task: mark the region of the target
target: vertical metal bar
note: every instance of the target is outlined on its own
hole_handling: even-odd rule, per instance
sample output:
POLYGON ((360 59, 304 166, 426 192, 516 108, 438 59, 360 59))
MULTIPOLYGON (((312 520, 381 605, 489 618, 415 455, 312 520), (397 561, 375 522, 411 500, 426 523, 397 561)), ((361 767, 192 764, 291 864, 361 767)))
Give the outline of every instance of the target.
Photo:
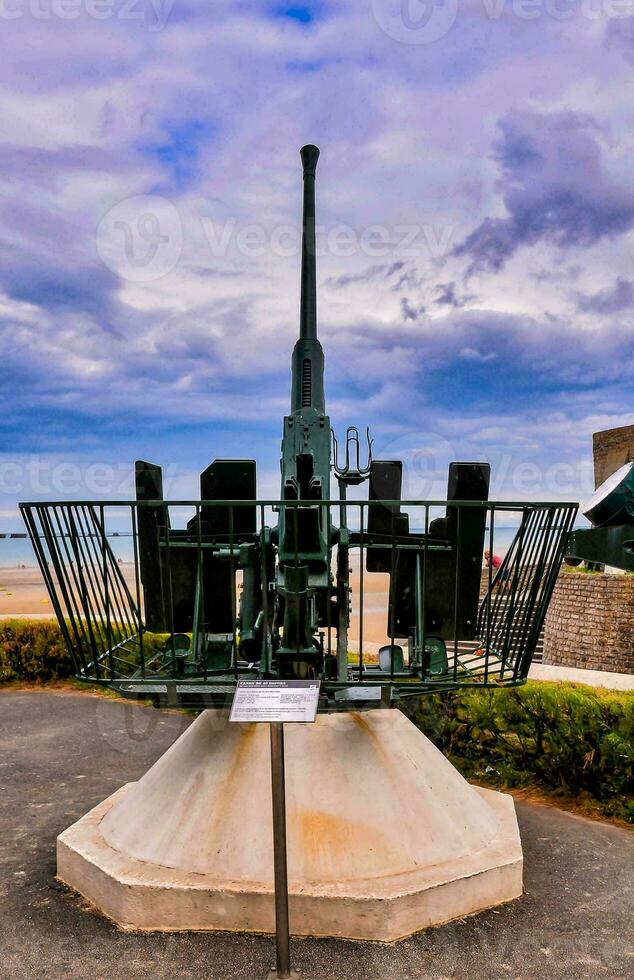
MULTIPOLYGON (((513 652, 512 648, 514 611, 517 597, 521 595, 519 584, 524 569, 523 560, 526 534, 530 545, 532 532, 531 527, 533 512, 525 510, 521 514, 520 526, 509 547, 502 564, 495 574, 493 583, 496 587, 496 593, 493 612, 496 626, 496 652, 500 659, 499 676, 502 680, 508 662, 512 662, 513 652)), ((493 550, 491 550, 491 564, 493 560, 493 550)))
POLYGON ((206 631, 203 627, 201 636, 201 620, 204 621, 204 566, 202 544, 201 511, 200 505, 196 504, 195 511, 195 523, 197 540, 196 567, 197 565, 194 607, 192 629, 191 651, 194 663, 198 665, 198 647, 202 645, 203 661, 203 672, 204 680, 207 681, 206 631))
POLYGON ((496 593, 494 612, 496 619, 496 637, 502 636, 501 645, 497 643, 497 652, 500 657, 499 676, 503 678, 507 665, 512 664, 515 656, 515 636, 516 632, 515 611, 517 601, 521 601, 525 579, 530 570, 536 533, 534 529, 536 510, 526 508, 523 512, 519 529, 495 577, 496 593))
POLYGON ((104 563, 108 569, 108 574, 111 591, 111 599, 115 614, 118 619, 116 637, 119 642, 135 634, 137 627, 136 617, 134 613, 134 601, 114 552, 107 540, 107 534, 105 526, 105 511, 100 524, 94 506, 87 509, 91 519, 101 533, 101 541, 104 552, 104 563))
MULTIPOLYGON (((332 579, 332 550, 330 546, 330 517, 331 513, 330 508, 330 502, 325 501, 320 503, 320 523, 326 528, 327 552, 328 556, 327 561, 328 576, 327 595, 327 620, 326 624, 327 634, 327 659, 325 656, 322 668, 322 680, 326 676, 324 670, 328 658, 330 658, 332 651, 332 600, 333 596, 332 579)), ((337 638, 339 635, 339 616, 338 618, 337 638)), ((339 677, 339 668, 337 671, 337 677, 339 677)), ((337 656, 339 652, 337 648, 337 656)))
MULTIPOLYGON (((296 500, 293 511, 294 519, 294 533, 295 567, 299 567, 299 543, 298 539, 299 525, 299 505, 296 500)), ((299 669, 300 653, 300 643, 301 643, 299 631, 296 628, 296 665, 299 669)), ((288 641, 285 639, 285 646, 288 646, 288 641)))
MULTIPOLYGON (((508 662, 513 665, 513 679, 517 678, 519 664, 517 652, 521 649, 522 637, 527 620, 531 613, 530 593, 528 596, 526 590, 534 579, 533 562, 541 541, 541 527, 540 523, 542 511, 535 511, 531 513, 533 527, 525 555, 526 559, 523 566, 519 567, 518 574, 514 582, 517 594, 513 596, 513 602, 509 613, 511 654, 508 662)), ((518 565, 522 556, 518 553, 518 565)))
POLYGON ((286 829, 285 773, 284 762, 284 731, 282 722, 270 722, 271 775, 274 859, 275 906, 276 934, 276 959, 277 977, 281 980, 288 980, 291 976, 288 892, 286 829))
POLYGON ((560 536, 555 538, 555 546, 550 558, 550 562, 548 572, 544 579, 539 600, 539 606, 532 625, 532 634, 526 644, 518 670, 522 677, 527 675, 533 655, 543 624, 547 610, 547 603, 560 571, 566 548, 568 536, 573 527, 577 511, 577 507, 570 507, 565 510, 561 507, 556 511, 557 515, 561 515, 562 524, 555 524, 555 531, 560 530, 560 536))
POLYGON ((421 679, 424 679, 430 668, 430 657, 428 662, 425 646, 426 644, 426 618, 427 562, 429 527, 429 504, 425 502, 424 509, 425 513, 422 576, 421 591, 422 600, 421 619, 422 626, 420 639, 421 671, 421 679))
POLYGON ((230 566, 231 600, 232 630, 232 665, 236 680, 238 677, 238 664, 236 627, 237 611, 236 582, 236 572, 234 552, 234 506, 233 502, 229 507, 229 524, 230 556, 229 560, 230 566))
MULTIPOLYGON (((166 526, 162 529, 165 536, 165 550, 168 578, 169 610, 169 623, 170 637, 169 641, 171 649, 171 673, 172 677, 176 677, 177 673, 175 639, 174 634, 175 630, 174 625, 174 596, 172 570, 172 564, 170 547, 171 529, 171 523, 168 504, 166 508, 167 512, 166 526)), ((161 547, 159 538, 159 549, 161 547)))
POLYGON ((519 664, 518 655, 520 651, 526 625, 532 613, 533 595, 532 582, 536 576, 532 565, 543 548, 542 541, 546 542, 541 525, 541 515, 545 512, 541 509, 534 509, 531 515, 534 519, 532 533, 529 546, 531 552, 526 551, 524 566, 519 569, 519 579, 514 581, 515 592, 512 597, 512 603, 509 615, 509 628, 514 631, 510 634, 511 646, 511 661, 514 665, 513 678, 517 679, 519 664), (521 604, 519 614, 515 616, 516 596, 521 604))
POLYGON ((454 611, 454 617, 453 666, 453 675, 454 683, 457 679, 458 665, 458 641, 457 637, 459 592, 459 564, 458 557, 460 549, 461 537, 461 517, 462 509, 459 505, 457 508, 457 517, 455 547, 455 568, 454 591, 454 601, 453 605, 454 611))
POLYGON ((265 522, 265 506, 261 504, 259 508, 260 512, 260 554, 262 609, 263 614, 260 671, 260 675, 264 676, 268 674, 272 668, 270 653, 268 604, 268 589, 266 543, 265 522))
MULTIPOLYGON (((195 582, 192 629, 191 650, 195 660, 197 656, 198 651, 200 632, 199 626, 201 615, 202 591, 201 574, 201 566, 197 563, 195 582)), ((206 656, 203 669, 204 679, 207 680, 207 675, 206 656)))
POLYGON ((535 525, 533 554, 531 556, 531 562, 538 561, 536 568, 527 561, 528 570, 522 583, 523 595, 523 602, 515 624, 515 629, 513 659, 515 663, 513 678, 517 678, 524 643, 532 619, 536 590, 543 573, 543 560, 548 544, 550 529, 552 522, 552 510, 548 510, 548 518, 545 530, 542 523, 542 518, 546 512, 541 509, 535 512, 535 525))
MULTIPOLYGON (((84 507, 83 509, 89 529, 88 516, 93 527, 98 533, 98 537, 106 553, 110 582, 112 586, 112 597, 116 606, 116 613, 130 636, 136 631, 136 618, 133 614, 134 610, 134 600, 118 564, 114 553, 107 541, 105 528, 100 523, 94 506, 90 505, 88 508, 84 507)), ((88 535, 89 540, 93 540, 94 534, 90 531, 88 535)), ((117 639, 123 639, 120 634, 117 639)))
POLYGON ((145 666, 144 643, 143 637, 144 631, 144 625, 142 620, 141 605, 140 574, 140 564, 138 544, 138 531, 137 508, 138 504, 130 504, 133 544, 133 553, 135 577, 136 615, 138 632, 139 632, 139 646, 140 664, 142 675, 145 678, 145 666))
POLYGON ((77 649, 81 652, 84 671, 87 676, 88 664, 84 653, 85 649, 91 649, 89 640, 86 639, 86 632, 77 605, 70 574, 66 569, 60 547, 55 543, 55 534, 48 506, 37 507, 39 519, 55 571, 57 582, 63 597, 69 619, 76 637, 77 649))
MULTIPOLYGON (((81 505, 67 505, 62 511, 76 562, 77 574, 81 588, 80 594, 81 600, 89 627, 102 647, 104 643, 102 607, 101 603, 100 582, 103 577, 99 570, 99 565, 93 570, 93 559, 91 550, 92 540, 90 534, 86 534, 81 521, 81 505)), ((109 664, 112 668, 112 657, 109 664)), ((102 659, 105 651, 101 651, 102 659)), ((108 642, 108 649, 112 645, 108 642)))
POLYGON ((548 512, 548 518, 543 534, 543 543, 538 564, 531 583, 530 596, 526 604, 530 608, 522 627, 515 667, 514 678, 527 676, 542 624, 542 603, 544 588, 549 580, 553 570, 556 566, 554 560, 557 549, 557 524, 553 527, 553 518, 556 522, 557 511, 550 508, 548 512))
POLYGON ((485 600, 486 604, 486 625, 485 648, 484 683, 488 683, 489 671, 489 661, 491 653, 490 643, 491 641, 491 596, 493 572, 493 546, 495 514, 495 505, 491 504, 489 535, 489 549, 488 578, 487 591, 485 600))
MULTIPOLYGON (((521 555, 515 553, 521 551, 527 529, 530 529, 531 512, 524 508, 519 528, 511 543, 500 568, 493 575, 492 585, 496 587, 493 600, 492 619, 497 623, 504 619, 509 604, 507 594, 511 588, 511 594, 514 594, 514 588, 511 584, 511 577, 509 573, 513 571, 513 583, 517 579, 518 571, 521 566, 521 555)), ((491 562, 493 559, 494 535, 491 536, 491 562)), ((501 506, 504 513, 506 508, 501 506)))
POLYGON ((83 509, 79 504, 75 512, 80 534, 70 534, 74 550, 78 549, 82 539, 85 544, 86 553, 84 585, 89 580, 97 609, 103 608, 104 598, 101 586, 102 582, 98 552, 92 538, 90 526, 84 527, 82 519, 83 509))
POLYGON ((364 660, 363 637, 364 597, 364 515, 366 506, 365 502, 360 502, 359 508, 360 514, 360 541, 359 560, 360 564, 359 573, 359 670, 358 680, 361 684, 363 680, 364 660))
POLYGON ((552 540, 549 545, 552 549, 546 558, 547 570, 543 578, 535 604, 533 618, 521 657, 521 662, 518 668, 519 676, 526 677, 528 673, 535 649, 539 640, 547 609, 547 601, 560 571, 565 551, 568 534, 576 515, 576 508, 571 508, 566 511, 562 508, 556 508, 555 513, 555 524, 551 529, 553 533, 552 540))
MULTIPOLYGON (((75 547, 80 549, 85 558, 85 584, 90 584, 98 612, 95 619, 101 634, 103 630, 103 613, 109 587, 112 586, 111 598, 116 618, 113 625, 111 616, 108 650, 112 649, 113 639, 118 643, 134 636, 137 631, 137 624, 130 612, 134 607, 134 602, 112 550, 106 541, 105 518, 103 514, 101 523, 93 505, 78 504, 74 510, 80 534, 70 535, 75 547)), ((111 680, 114 673, 114 661, 111 652, 109 657, 111 680)), ((138 666, 117 656, 117 661, 133 667, 138 666)))
MULTIPOLYGON (((337 548, 336 570, 337 576, 336 584, 338 590, 336 655, 337 659, 337 680, 346 680, 347 676, 348 642, 348 604, 349 594, 347 590, 349 582, 350 552, 348 547, 343 548, 341 541, 337 548), (346 587, 345 595, 342 586, 342 574, 346 587), (346 606, 345 612, 341 605, 345 602, 346 606)), ((339 489, 339 518, 340 530, 348 527, 345 501, 347 494, 345 481, 339 479, 338 483, 339 489)), ((329 629, 328 643, 330 652, 331 637, 329 629)))
POLYGON ((521 650, 526 625, 530 618, 532 610, 532 584, 535 578, 535 572, 533 564, 537 557, 542 546, 543 536, 541 522, 542 510, 534 510, 533 515, 533 529, 530 541, 531 552, 520 571, 517 582, 514 581, 517 591, 513 598, 512 606, 509 617, 512 631, 511 638, 511 661, 514 665, 513 678, 517 678, 519 665, 518 654, 521 650))
MULTIPOLYGON (((88 512, 83 505, 77 505, 75 511, 76 519, 79 529, 79 536, 75 533, 72 537, 74 547, 80 549, 83 555, 85 550, 85 571, 84 584, 90 583, 98 612, 95 618, 101 630, 103 619, 102 612, 106 602, 106 597, 102 589, 102 581, 107 595, 109 578, 106 574, 105 567, 106 552, 103 547, 104 543, 108 547, 105 541, 105 532, 100 524, 92 507, 88 508, 88 512), (100 560, 99 549, 95 540, 95 528, 99 532, 103 562, 100 568, 100 560), (87 512, 90 516, 88 520, 87 512)), ((116 589, 113 594, 118 627, 116 638, 117 642, 123 639, 121 624, 126 623, 126 617, 118 600, 116 589)), ((108 638, 108 648, 111 649, 113 637, 108 638)), ((113 670, 112 655, 110 655, 111 674, 113 670)), ((132 630, 129 624, 127 630, 129 635, 132 630)), ((76 522, 73 518, 73 527, 76 522)))
MULTIPOLYGON (((55 505, 50 508, 50 516, 52 531, 55 538, 59 543, 58 550, 64 563, 62 567, 67 568, 66 579, 71 587, 70 592, 74 599, 79 616, 84 607, 80 605, 81 599, 81 586, 78 579, 78 573, 76 557, 74 561, 74 552, 69 551, 68 542, 71 536, 68 527, 68 523, 65 516, 66 508, 61 504, 61 512, 64 519, 64 525, 59 513, 60 508, 55 505), (56 528, 52 525, 54 521, 56 528)), ((47 518, 49 513, 47 509, 47 518)))
POLYGON ((112 648, 113 644, 112 637, 111 610, 109 581, 107 557, 107 547, 105 523, 104 507, 102 503, 99 508, 99 518, 102 535, 101 542, 103 557, 103 568, 105 595, 106 619, 106 623, 108 650, 110 669, 110 680, 114 679, 114 666, 112 656, 112 648))
POLYGON ((93 627, 91 611, 87 596, 78 577, 81 573, 80 562, 76 555, 74 564, 67 542, 70 537, 69 525, 66 515, 70 505, 61 505, 61 511, 66 529, 62 525, 57 506, 53 506, 49 508, 57 526, 59 541, 60 541, 59 554, 63 551, 66 557, 66 566, 68 570, 66 577, 70 587, 69 594, 73 599, 78 623, 88 640, 88 644, 91 650, 97 678, 101 677, 100 651, 95 638, 93 627), (84 623, 80 609, 84 611, 85 621, 85 628, 84 623))
MULTIPOLYGON (((60 602, 54 584, 46 552, 42 545, 41 536, 37 529, 37 525, 30 507, 20 506, 38 562, 44 580, 63 636, 68 650, 73 659, 76 672, 79 667, 76 657, 76 650, 73 645, 60 602)), ((77 649, 81 655, 83 669, 85 670, 86 662, 83 651, 80 644, 77 649)), ((40 520, 40 529, 42 525, 40 520)))
MULTIPOLYGON (((397 552, 397 548, 395 532, 395 513, 393 505, 391 508, 391 545, 390 576, 390 590, 396 594, 394 587, 396 567, 399 555, 397 552)), ((394 633, 395 629, 395 603, 392 603, 390 610, 389 623, 390 655, 390 679, 394 680, 394 657, 395 637, 394 633)))
POLYGON ((538 560, 530 584, 529 594, 524 603, 524 613, 517 641, 517 649, 515 661, 514 678, 518 677, 522 670, 523 666, 528 660, 529 641, 534 640, 531 631, 535 624, 534 611, 539 593, 544 572, 547 565, 551 543, 551 534, 555 511, 549 507, 545 524, 541 529, 542 533, 538 560))
POLYGON ((423 603, 422 578, 421 555, 419 550, 416 555, 415 594, 416 621, 415 630, 415 638, 414 655, 417 660, 420 655, 420 660, 422 665, 423 653, 422 636, 424 631, 423 622, 423 603))

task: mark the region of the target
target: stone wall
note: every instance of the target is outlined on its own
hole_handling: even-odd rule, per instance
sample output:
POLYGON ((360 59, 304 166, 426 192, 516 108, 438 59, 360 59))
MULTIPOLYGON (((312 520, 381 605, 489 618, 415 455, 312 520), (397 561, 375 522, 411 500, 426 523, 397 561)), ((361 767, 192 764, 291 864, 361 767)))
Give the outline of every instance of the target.
POLYGON ((634 425, 630 425, 597 432, 593 433, 593 451, 595 487, 603 483, 610 475, 627 462, 634 460, 634 425))
POLYGON ((634 576, 623 575, 567 573, 561 572, 546 616, 543 660, 545 664, 628 673, 634 673, 634 576))

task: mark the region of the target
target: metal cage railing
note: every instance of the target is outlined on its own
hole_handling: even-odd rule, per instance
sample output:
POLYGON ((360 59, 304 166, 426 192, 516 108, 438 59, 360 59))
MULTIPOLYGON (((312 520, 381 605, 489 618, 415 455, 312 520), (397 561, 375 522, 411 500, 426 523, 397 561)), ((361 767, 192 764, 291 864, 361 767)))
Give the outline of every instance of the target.
MULTIPOLYGON (((577 510, 576 504, 449 501, 157 501, 137 502, 80 502, 26 503, 20 506, 58 620, 79 679, 111 685, 125 695, 153 697, 157 703, 204 707, 226 702, 240 677, 289 676, 294 660, 281 662, 284 646, 283 605, 291 599, 283 590, 275 522, 282 507, 295 526, 295 565, 311 563, 298 521, 308 507, 331 541, 324 587, 307 586, 303 600, 312 625, 316 654, 309 673, 322 679, 322 708, 392 702, 401 697, 467 686, 517 685, 525 681, 577 510), (371 509, 379 507, 392 516, 386 533, 377 534, 371 509), (402 509, 414 530, 404 535, 394 515, 402 509), (484 552, 504 554, 498 569, 482 561, 484 552), (437 517, 451 513, 451 521, 439 533, 437 517)), ((286 579, 294 561, 287 556, 286 579)))

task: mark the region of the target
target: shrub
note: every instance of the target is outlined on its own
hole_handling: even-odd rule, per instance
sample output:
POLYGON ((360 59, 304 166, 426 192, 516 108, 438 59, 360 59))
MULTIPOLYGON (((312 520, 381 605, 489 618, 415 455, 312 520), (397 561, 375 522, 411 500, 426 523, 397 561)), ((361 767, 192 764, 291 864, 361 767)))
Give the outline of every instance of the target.
POLYGON ((49 621, 16 620, 0 621, 0 682, 20 680, 31 681, 46 681, 70 676, 74 673, 72 661, 68 653, 60 630, 57 623, 49 621))
MULTIPOLYGON (((60 628, 55 621, 16 620, 0 621, 0 683, 11 681, 47 681, 66 678, 75 675, 73 661, 67 651, 60 628)), ((164 648, 168 638, 166 634, 144 633, 144 646, 146 655, 164 648)), ((99 649, 106 650, 105 625, 92 628, 99 644, 99 649)), ((128 635, 118 623, 112 623, 110 629, 115 641, 128 635)), ((92 654, 86 640, 84 655, 88 661, 92 660, 92 654)))
POLYGON ((568 683, 528 682, 524 687, 498 690, 485 689, 430 696, 405 709, 411 718, 466 775, 508 787, 534 785, 573 797, 592 798, 602 813, 634 821, 633 777, 634 771, 634 692, 617 692, 568 683))

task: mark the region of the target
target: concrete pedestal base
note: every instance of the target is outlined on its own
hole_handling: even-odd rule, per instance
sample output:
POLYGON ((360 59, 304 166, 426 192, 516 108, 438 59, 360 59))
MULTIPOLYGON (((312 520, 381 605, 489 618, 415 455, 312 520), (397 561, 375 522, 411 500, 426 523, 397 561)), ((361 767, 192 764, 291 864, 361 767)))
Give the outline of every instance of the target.
MULTIPOLYGON (((471 787, 431 742, 396 709, 319 716, 316 724, 285 726, 290 917, 293 934, 393 941, 424 928, 515 899, 522 893, 522 853, 513 801, 508 795, 471 787)), ((58 837, 58 876, 125 929, 274 931, 271 800, 268 725, 228 725, 225 715, 206 710, 138 782, 126 785, 58 837)))

